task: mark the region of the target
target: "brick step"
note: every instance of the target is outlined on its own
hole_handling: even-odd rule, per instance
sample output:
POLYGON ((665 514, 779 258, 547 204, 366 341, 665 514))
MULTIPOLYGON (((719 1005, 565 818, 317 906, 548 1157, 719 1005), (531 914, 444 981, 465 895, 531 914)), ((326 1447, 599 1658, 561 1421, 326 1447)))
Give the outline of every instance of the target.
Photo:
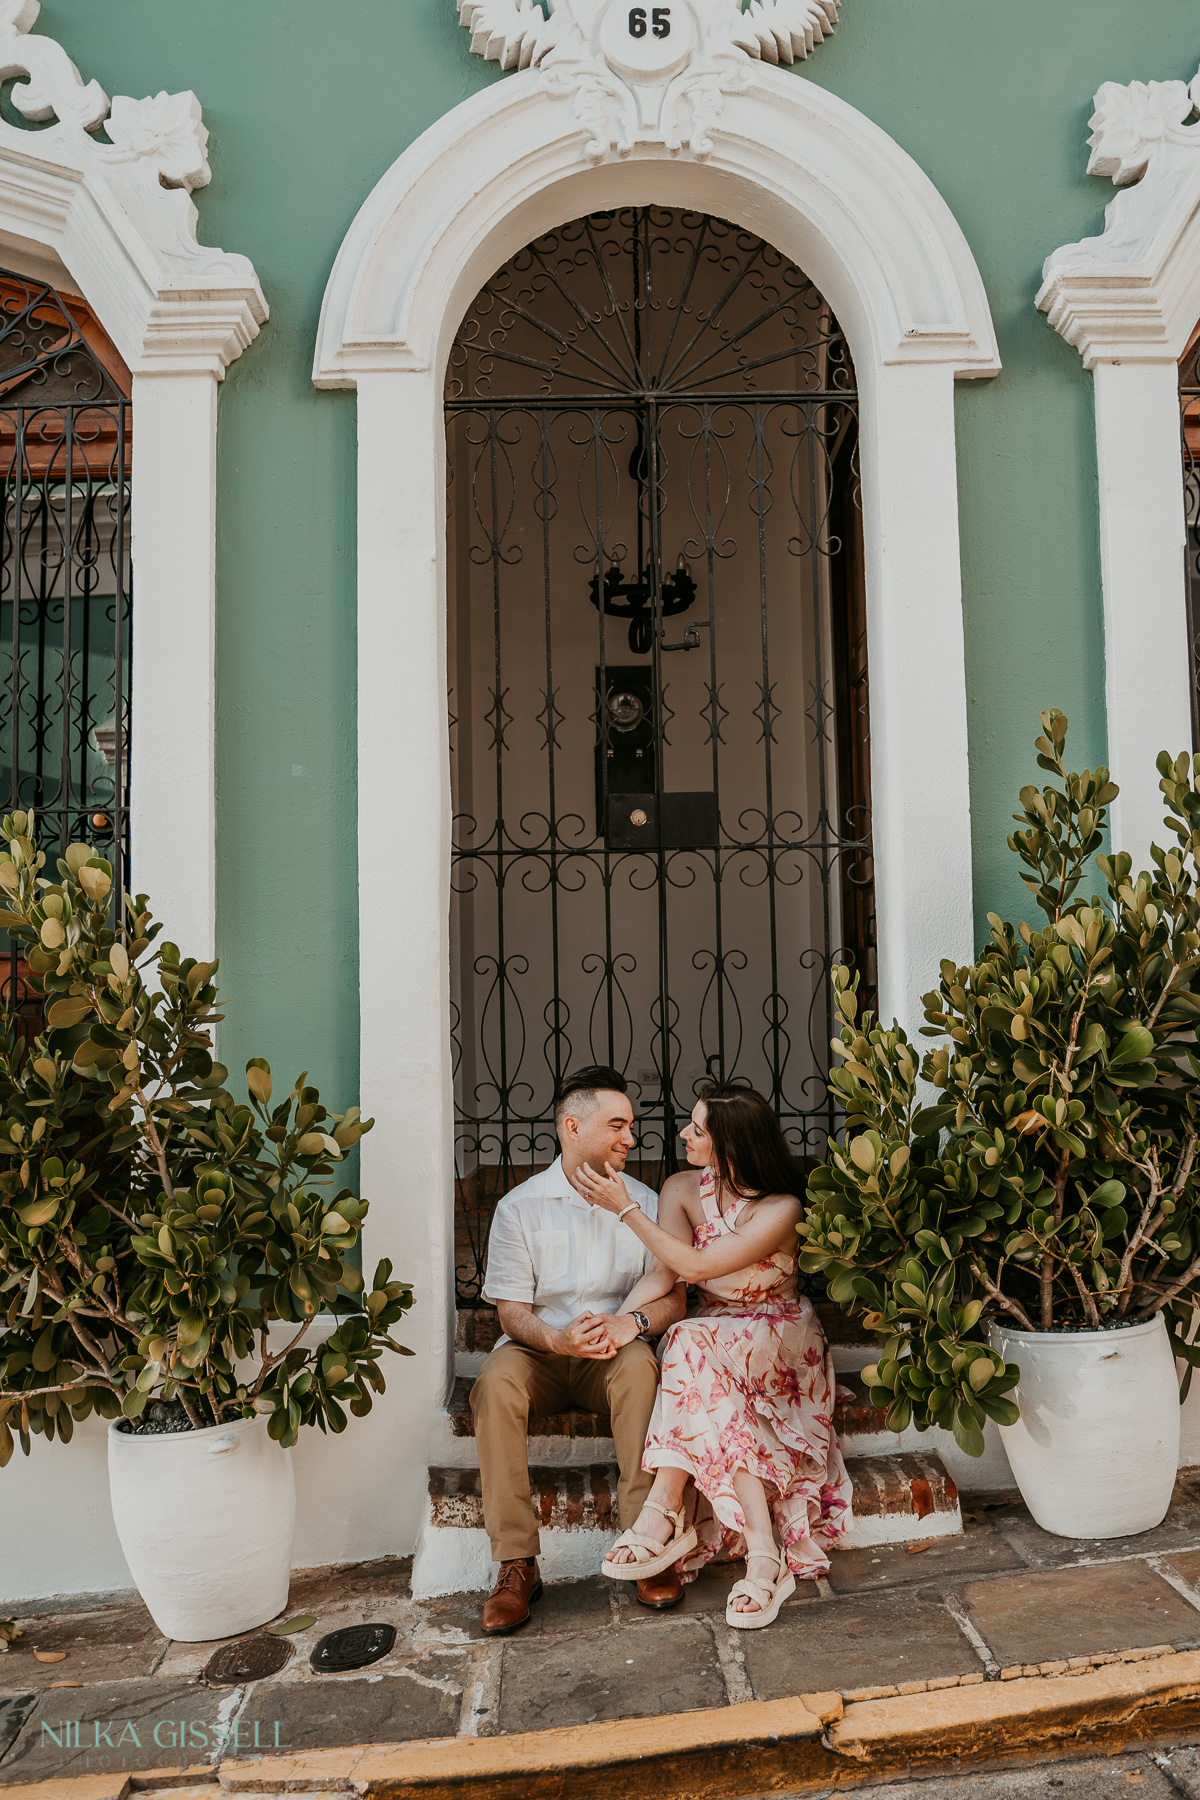
MULTIPOLYGON (((834 1411, 834 1425, 840 1441, 886 1431, 883 1412, 872 1404, 861 1378, 853 1370, 838 1374, 839 1398, 834 1411)), ((539 1439, 606 1440, 611 1438, 611 1424, 608 1415, 569 1409, 565 1412, 529 1419, 528 1436, 539 1439)), ((452 1433, 455 1438, 474 1438, 474 1425, 469 1402, 473 1378, 461 1375, 455 1382, 448 1410, 452 1433)))
MULTIPOLYGON (((848 1541, 854 1545, 949 1535, 962 1532, 958 1490, 937 1454, 908 1453, 889 1456, 850 1458, 847 1465, 853 1487, 854 1529, 848 1541)), ((530 1468, 532 1495, 544 1530, 616 1532, 616 1465, 600 1463, 586 1466, 530 1468)), ((479 1470, 464 1468, 431 1468, 429 1472, 429 1524, 436 1529, 482 1530, 484 1525, 479 1470)))
MULTIPOLYGON (((487 1304, 473 1307, 460 1307, 456 1315, 456 1349, 463 1353, 488 1353, 501 1335, 497 1311, 487 1304)), ((815 1307, 829 1344, 878 1349, 878 1341, 865 1331, 860 1322, 839 1307, 827 1301, 818 1301, 815 1307)))

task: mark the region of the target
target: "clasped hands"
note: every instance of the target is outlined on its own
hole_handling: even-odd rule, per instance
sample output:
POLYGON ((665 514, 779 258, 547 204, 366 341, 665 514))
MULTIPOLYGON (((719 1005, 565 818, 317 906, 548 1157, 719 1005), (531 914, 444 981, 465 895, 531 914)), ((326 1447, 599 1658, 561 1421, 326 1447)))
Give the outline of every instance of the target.
POLYGON ((604 1360, 613 1358, 621 1348, 638 1336, 638 1326, 631 1314, 615 1314, 598 1315, 586 1311, 558 1333, 563 1344, 560 1353, 581 1358, 604 1360))

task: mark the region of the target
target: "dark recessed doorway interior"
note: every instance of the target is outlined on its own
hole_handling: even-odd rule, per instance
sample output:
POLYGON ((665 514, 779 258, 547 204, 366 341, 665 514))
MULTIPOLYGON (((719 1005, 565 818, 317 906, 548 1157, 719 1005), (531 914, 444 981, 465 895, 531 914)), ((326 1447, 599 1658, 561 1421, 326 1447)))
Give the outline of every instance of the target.
POLYGON ((828 1085, 831 964, 846 960, 875 986, 869 722, 856 384, 847 344, 825 300, 800 270, 763 240, 715 217, 648 207, 579 218, 523 249, 479 293, 454 341, 447 382, 449 631, 454 818, 451 903, 459 1302, 478 1298, 489 1216, 498 1196, 556 1155, 551 1096, 558 1077, 583 1062, 613 1063, 629 1077, 638 1141, 630 1167, 656 1186, 676 1166, 677 1134, 706 1078, 747 1081, 769 1097, 798 1156, 816 1159, 837 1123, 828 1085))

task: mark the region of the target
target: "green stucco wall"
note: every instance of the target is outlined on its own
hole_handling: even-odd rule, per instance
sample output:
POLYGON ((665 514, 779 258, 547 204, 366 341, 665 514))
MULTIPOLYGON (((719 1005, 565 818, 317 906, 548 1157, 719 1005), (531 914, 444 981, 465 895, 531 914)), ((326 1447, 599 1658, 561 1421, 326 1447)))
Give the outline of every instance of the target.
MULTIPOLYGON (((282 1077, 308 1065, 332 1099, 351 1100, 357 1078, 355 801, 354 395, 316 393, 309 379, 324 280, 354 213, 386 166, 434 119, 498 73, 471 56, 449 0, 44 0, 42 23, 111 94, 194 88, 212 135, 213 185, 197 196, 204 240, 252 257, 272 308, 270 325, 230 373, 221 396, 218 639, 219 936, 229 1008, 223 1051, 236 1069, 249 1053, 266 1054, 282 1077)), ((844 0, 843 23, 804 72, 861 109, 906 148, 939 187, 965 231, 987 284, 1005 369, 998 381, 959 384, 958 423, 977 911, 1025 907, 1003 840, 1017 784, 1036 775, 1029 745, 1040 708, 1057 703, 1071 715, 1074 759, 1093 763, 1105 756, 1104 677, 1091 384, 1078 359, 1032 308, 1042 260, 1057 245, 1099 229, 1111 186, 1084 176, 1089 100, 1101 81, 1190 76, 1200 48, 1195 0, 1161 0, 1131 10, 1126 0, 844 0)))

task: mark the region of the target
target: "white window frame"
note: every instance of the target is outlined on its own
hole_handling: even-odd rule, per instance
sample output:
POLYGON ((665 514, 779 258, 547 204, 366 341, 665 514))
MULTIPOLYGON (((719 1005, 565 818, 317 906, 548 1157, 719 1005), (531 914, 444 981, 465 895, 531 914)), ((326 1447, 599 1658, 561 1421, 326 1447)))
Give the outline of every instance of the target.
POLYGON ((94 80, 85 84, 64 49, 51 37, 30 33, 39 13, 38 0, 10 0, 0 24, 0 79, 19 78, 11 94, 16 107, 31 121, 54 121, 37 133, 0 120, 0 260, 84 298, 132 371, 133 426, 131 532, 136 621, 131 668, 131 874, 186 953, 210 957, 216 949, 215 666, 216 423, 218 383, 267 318, 267 305, 249 260, 198 244, 192 191, 211 179, 200 105, 193 93, 110 100, 94 80), (110 142, 98 142, 93 134, 102 125, 110 142))
POLYGON ((1200 97, 1200 74, 1192 82, 1106 83, 1095 94, 1088 173, 1110 179, 1123 190, 1107 205, 1104 233, 1059 248, 1047 258, 1036 303, 1093 374, 1106 661, 1108 758, 1122 792, 1112 808, 1113 844, 1132 853, 1135 868, 1147 865, 1150 842, 1163 840, 1163 805, 1154 761, 1163 748, 1175 753, 1191 747, 1190 660, 1186 621, 1187 543, 1177 367, 1200 318, 1200 125, 1184 124, 1200 97))

